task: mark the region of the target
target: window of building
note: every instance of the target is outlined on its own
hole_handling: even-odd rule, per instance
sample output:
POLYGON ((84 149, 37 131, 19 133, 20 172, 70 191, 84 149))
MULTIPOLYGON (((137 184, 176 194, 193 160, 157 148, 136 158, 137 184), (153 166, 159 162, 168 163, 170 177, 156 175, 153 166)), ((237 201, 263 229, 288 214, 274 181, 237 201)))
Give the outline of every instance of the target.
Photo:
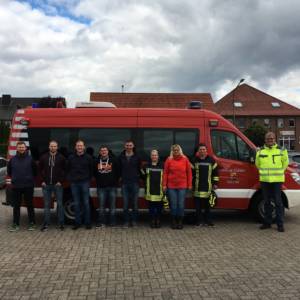
POLYGON ((281 136, 279 139, 279 146, 284 148, 288 150, 288 151, 293 150, 295 150, 295 137, 293 136, 281 136))
POLYGON ((237 107, 243 107, 243 104, 241 102, 237 101, 238 102, 234 102, 234 106, 237 107))
POLYGON ((289 119, 289 127, 295 127, 295 119, 289 119))
POLYGON ((283 118, 279 118, 278 120, 277 118, 277 127, 279 128, 283 128, 284 126, 284 122, 283 118))
POLYGON ((246 121, 245 118, 237 118, 236 121, 236 126, 239 128, 245 128, 246 121))
POLYGON ((270 119, 266 118, 265 120, 264 118, 264 126, 266 127, 270 127, 270 119))
POLYGON ((276 102, 273 102, 271 103, 273 108, 280 108, 280 103, 276 102))
POLYGON ((253 118, 255 119, 252 119, 251 123, 253 124, 251 125, 258 125, 259 122, 257 118, 253 118))

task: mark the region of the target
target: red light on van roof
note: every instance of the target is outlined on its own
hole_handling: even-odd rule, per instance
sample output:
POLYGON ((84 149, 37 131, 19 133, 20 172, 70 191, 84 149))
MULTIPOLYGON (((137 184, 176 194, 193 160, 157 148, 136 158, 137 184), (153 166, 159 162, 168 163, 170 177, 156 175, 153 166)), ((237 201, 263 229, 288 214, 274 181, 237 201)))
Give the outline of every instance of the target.
POLYGON ((210 119, 209 122, 209 126, 212 127, 217 127, 218 125, 218 120, 216 119, 210 119))

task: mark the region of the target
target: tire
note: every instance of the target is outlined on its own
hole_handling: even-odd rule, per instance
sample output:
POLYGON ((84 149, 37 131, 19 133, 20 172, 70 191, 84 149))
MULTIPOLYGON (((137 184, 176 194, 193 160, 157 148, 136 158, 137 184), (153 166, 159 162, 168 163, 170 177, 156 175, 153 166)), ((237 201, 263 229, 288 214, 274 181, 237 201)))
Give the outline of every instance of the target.
MULTIPOLYGON (((264 206, 265 202, 261 193, 259 193, 255 195, 252 201, 251 210, 252 214, 256 220, 260 222, 261 223, 263 223, 265 218, 265 213, 264 206)), ((271 202, 272 208, 272 222, 275 222, 276 218, 275 205, 273 201, 271 202)), ((284 205, 283 207, 283 218, 285 212, 284 205)))
MULTIPOLYGON (((66 223, 74 223, 75 221, 75 208, 73 199, 71 193, 68 193, 66 198, 65 198, 63 203, 64 207, 64 214, 66 223)), ((91 199, 90 197, 89 203, 91 212, 95 211, 94 210, 93 207, 91 203, 91 199)), ((81 208, 81 215, 83 214, 83 210, 81 208)))
POLYGON ((75 209, 73 200, 71 196, 68 197, 68 198, 64 200, 64 211, 65 221, 68 223, 74 222, 75 218, 75 209))

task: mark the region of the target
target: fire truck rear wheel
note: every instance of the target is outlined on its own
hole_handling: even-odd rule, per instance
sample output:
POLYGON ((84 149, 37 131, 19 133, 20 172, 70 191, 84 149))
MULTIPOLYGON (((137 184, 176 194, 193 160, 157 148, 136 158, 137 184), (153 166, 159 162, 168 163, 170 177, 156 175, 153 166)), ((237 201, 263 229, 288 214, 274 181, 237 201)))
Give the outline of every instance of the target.
MULTIPOLYGON (((264 222, 265 212, 264 206, 265 202, 261 193, 259 193, 253 198, 251 207, 252 213, 257 221, 261 222, 262 223, 264 222)), ((276 218, 275 205, 272 201, 272 222, 274 222, 276 218)), ((284 211, 283 209, 283 213, 284 215, 284 211)))

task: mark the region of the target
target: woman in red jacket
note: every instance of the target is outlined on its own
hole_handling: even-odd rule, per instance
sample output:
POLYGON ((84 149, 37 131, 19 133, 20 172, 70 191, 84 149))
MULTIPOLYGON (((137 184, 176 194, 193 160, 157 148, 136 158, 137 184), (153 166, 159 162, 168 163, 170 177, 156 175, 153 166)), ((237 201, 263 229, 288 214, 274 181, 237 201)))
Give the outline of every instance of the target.
POLYGON ((171 147, 171 151, 170 155, 167 159, 164 166, 163 183, 163 189, 168 192, 168 195, 170 199, 171 210, 172 220, 172 229, 182 229, 183 227, 182 220, 183 222, 184 211, 185 197, 187 189, 192 189, 192 174, 191 167, 190 163, 188 159, 183 153, 182 148, 177 143, 171 147))

